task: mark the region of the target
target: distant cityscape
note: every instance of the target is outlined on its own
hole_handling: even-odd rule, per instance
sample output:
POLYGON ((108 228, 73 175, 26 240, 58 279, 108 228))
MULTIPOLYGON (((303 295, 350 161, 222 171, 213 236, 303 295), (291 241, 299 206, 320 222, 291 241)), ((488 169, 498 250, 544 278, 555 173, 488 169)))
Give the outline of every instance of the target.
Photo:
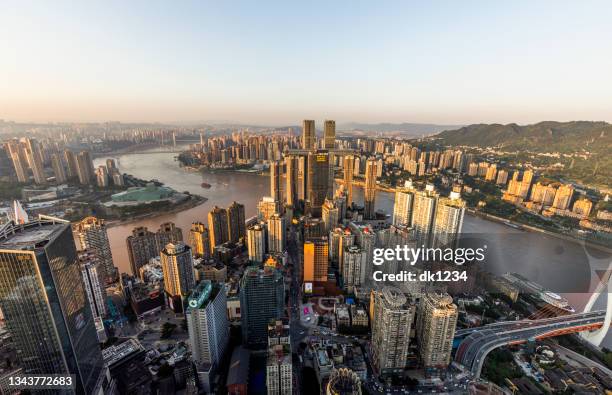
POLYGON ((372 394, 442 393, 462 394, 551 393, 602 393, 612 391, 612 352, 604 344, 612 313, 593 306, 598 297, 611 294, 610 269, 603 271, 584 311, 579 312, 565 297, 508 268, 507 273, 495 274, 471 258, 459 266, 447 259, 412 264, 393 258, 374 266, 375 249, 395 247, 453 249, 463 246, 467 215, 499 224, 513 234, 531 232, 557 238, 563 243, 579 243, 609 256, 612 239, 612 205, 608 190, 552 177, 534 165, 472 146, 441 146, 436 137, 405 138, 400 136, 336 135, 336 121, 326 119, 319 134, 315 120, 304 120, 301 127, 249 129, 129 126, 114 123, 93 125, 58 125, 8 132, 0 150, 0 332, 1 336, 0 393, 27 393, 11 387, 9 378, 18 375, 72 374, 76 385, 66 393, 91 394, 372 394), (192 218, 189 229, 167 220, 154 229, 139 221, 193 208, 206 203, 209 174, 239 173, 254 177, 269 191, 251 209, 242 200, 211 207, 206 217, 192 218), (183 173, 201 174, 200 194, 178 191, 156 179, 147 180, 122 172, 121 162, 109 157, 149 151, 173 156, 173 165, 183 173), (462 271, 465 281, 375 281, 375 269, 389 274, 462 271), (128 261, 121 263, 111 247, 108 230, 119 224, 134 226, 124 243, 128 261), (393 194, 392 211, 380 209, 381 192, 393 194), (93 165, 97 157, 105 164, 93 165))

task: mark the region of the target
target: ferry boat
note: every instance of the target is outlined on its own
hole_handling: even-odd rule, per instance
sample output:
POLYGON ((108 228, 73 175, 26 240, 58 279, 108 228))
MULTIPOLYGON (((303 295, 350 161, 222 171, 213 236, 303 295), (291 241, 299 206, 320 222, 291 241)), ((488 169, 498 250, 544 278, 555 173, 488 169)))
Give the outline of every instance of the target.
POLYGON ((514 285, 518 287, 520 291, 532 295, 545 303, 573 314, 575 310, 564 297, 545 289, 540 285, 516 273, 506 273, 503 277, 514 285))

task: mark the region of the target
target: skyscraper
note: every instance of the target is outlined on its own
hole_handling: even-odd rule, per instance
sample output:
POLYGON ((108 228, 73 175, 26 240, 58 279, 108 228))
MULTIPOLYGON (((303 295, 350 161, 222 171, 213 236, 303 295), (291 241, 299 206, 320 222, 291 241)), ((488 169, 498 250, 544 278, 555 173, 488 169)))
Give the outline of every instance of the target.
POLYGON ((227 212, 225 209, 214 206, 212 210, 208 213, 208 222, 210 234, 210 239, 211 251, 214 251, 214 247, 218 245, 222 244, 229 240, 228 225, 228 217, 227 212))
POLYGON ((257 217, 259 221, 265 222, 273 215, 280 212, 281 208, 280 206, 280 202, 268 196, 264 196, 258 203, 257 208, 257 217))
POLYGON ((342 257, 342 270, 343 288, 349 292, 353 291, 355 287, 359 287, 363 285, 365 281, 366 267, 367 262, 366 259, 366 253, 356 246, 353 245, 344 247, 342 257))
POLYGON ((115 279, 117 270, 114 265, 111 249, 108 237, 106 225, 103 219, 99 219, 90 215, 74 225, 73 230, 75 237, 78 242, 78 250, 89 250, 94 252, 102 267, 102 273, 100 273, 105 282, 111 281, 115 279))
POLYGON ((210 382, 214 381, 211 376, 216 374, 227 348, 229 337, 229 328, 226 311, 227 307, 226 293, 222 283, 215 283, 205 280, 197 285, 188 299, 186 318, 192 355, 199 377, 207 392, 212 392, 210 382))
POLYGON ((284 217, 283 217, 278 214, 273 214, 268 220, 267 226, 268 232, 268 249, 270 253, 283 253, 286 248, 286 226, 284 217))
POLYGON ((168 243, 160 252, 161 263, 164 279, 164 289, 170 300, 171 306, 174 311, 182 312, 182 300, 188 295, 195 285, 195 278, 191 248, 183 243, 168 243))
POLYGON ((411 225, 412 215, 413 202, 414 198, 414 189, 412 189, 412 182, 407 181, 404 188, 398 188, 395 194, 395 200, 393 208, 393 225, 411 225))
POLYGON ((325 225, 325 231, 328 232, 332 229, 338 224, 340 216, 340 211, 334 201, 326 199, 322 207, 322 213, 321 217, 325 225))
POLYGON ((353 155, 345 155, 344 160, 343 177, 344 185, 347 195, 347 205, 350 206, 353 202, 353 190, 352 188, 353 178, 355 159, 353 155))
POLYGON ((4 315, 5 322, 18 356, 18 363, 25 374, 41 375, 60 374, 73 374, 77 392, 81 394, 99 393, 103 366, 102 358, 98 343, 94 320, 84 288, 73 238, 69 223, 51 218, 42 218, 22 225, 8 224, 0 235, 0 307, 4 315))
POLYGON ((308 153, 307 165, 308 163, 307 188, 307 212, 309 212, 315 217, 321 217, 321 208, 326 198, 329 185, 328 181, 329 173, 329 153, 326 151, 317 151, 308 153))
POLYGON ((246 237, 245 210, 245 206, 235 201, 227 208, 227 217, 228 233, 229 241, 236 243, 242 238, 246 237))
POLYGON ((90 184, 94 177, 94 171, 93 162, 90 153, 87 151, 80 151, 76 157, 77 171, 78 178, 80 183, 84 185, 90 184))
POLYGON ((414 229, 418 247, 419 246, 423 245, 428 246, 430 241, 430 235, 432 231, 436 208, 439 195, 435 190, 433 185, 427 184, 425 190, 415 192, 414 197, 412 220, 412 225, 414 229))
POLYGON ((128 255, 133 276, 134 275, 138 275, 140 267, 148 263, 150 259, 159 256, 158 241, 155 233, 151 232, 145 227, 137 227, 133 229, 132 234, 126 238, 126 242, 128 250, 128 255))
POLYGON ((372 291, 370 302, 371 306, 372 340, 373 362, 381 374, 402 372, 406 365, 409 346, 411 327, 414 319, 416 308, 400 290, 395 287, 386 286, 380 291, 372 291))
POLYGON ((100 261, 95 253, 91 251, 86 250, 78 252, 78 256, 84 287, 90 306, 94 318, 100 317, 103 318, 106 316, 106 297, 104 277, 104 269, 100 261))
POLYGON ((109 174, 107 169, 105 165, 100 165, 99 167, 95 169, 95 173, 96 185, 101 188, 103 188, 108 187, 109 183, 109 174))
POLYGON ((211 254, 210 245, 209 231, 203 223, 199 222, 194 222, 191 227, 189 235, 189 240, 194 256, 204 258, 210 258, 211 254))
POLYGON ((18 182, 24 183, 28 182, 29 178, 27 169, 28 165, 22 145, 19 141, 15 140, 10 140, 7 144, 9 155, 12 161, 13 165, 17 178, 18 182))
POLYGON ((165 222, 167 223, 162 223, 156 233, 157 241, 157 252, 161 251, 167 244, 171 243, 176 244, 183 241, 182 228, 178 227, 172 222, 165 222))
POLYGON ((37 184, 46 184, 46 176, 45 176, 41 150, 40 144, 35 139, 27 138, 23 138, 21 141, 24 146, 26 158, 29 165, 32 171, 34 178, 34 182, 37 184))
POLYGON ((284 304, 285 292, 283 275, 277 269, 269 267, 260 268, 253 266, 249 266, 245 271, 241 280, 240 287, 240 295, 241 317, 243 343, 252 348, 259 348, 267 346, 268 323, 272 320, 277 320, 282 317, 284 310, 284 304))
POLYGON ((416 328, 417 330, 417 339, 419 354, 423 365, 427 368, 446 368, 450 362, 453 342, 458 315, 457 306, 453 303, 453 299, 448 294, 428 293, 423 296, 420 302, 416 328))
POLYGON ((303 120, 302 143, 302 148, 306 150, 311 150, 315 149, 316 140, 316 136, 315 121, 313 120, 303 120))
POLYGON ((64 158, 67 165, 67 175, 69 179, 72 179, 78 177, 78 165, 77 161, 76 156, 73 152, 67 149, 65 150, 64 151, 64 158))
POLYGON ((375 158, 369 158, 366 162, 365 180, 364 195, 364 219, 374 219, 375 217, 376 184, 377 164, 375 158))
POLYGON ((285 157, 286 175, 286 204, 292 207, 296 207, 298 203, 298 196, 297 192, 298 188, 297 165, 297 157, 293 155, 288 155, 285 157))
POLYGON ((66 182, 67 180, 67 175, 62 162, 60 155, 56 153, 52 155, 51 162, 56 182, 56 183, 61 184, 66 182))
POLYGON ((461 198, 459 192, 451 192, 449 198, 440 198, 438 201, 433 228, 433 245, 439 247, 446 246, 452 248, 456 247, 462 228, 466 204, 461 198))
POLYGON ((281 201, 281 166, 279 161, 273 161, 270 165, 270 195, 273 199, 277 201, 281 201))
POLYGON ((265 247, 266 243, 265 236, 265 228, 259 224, 255 224, 247 229, 247 242, 248 256, 250 261, 257 263, 262 263, 263 261, 266 250, 265 247))
POLYGON ((328 242, 326 237, 312 239, 304 242, 304 258, 303 256, 304 264, 303 279, 304 283, 311 282, 326 282, 327 280, 329 255, 328 248, 328 242))
POLYGON ((570 184, 564 184, 560 186, 556 192, 552 206, 557 209, 561 210, 565 210, 569 209, 573 194, 574 190, 573 186, 570 184))
POLYGON ((324 125, 324 149, 329 150, 333 150, 335 145, 336 124, 334 120, 325 120, 324 125))

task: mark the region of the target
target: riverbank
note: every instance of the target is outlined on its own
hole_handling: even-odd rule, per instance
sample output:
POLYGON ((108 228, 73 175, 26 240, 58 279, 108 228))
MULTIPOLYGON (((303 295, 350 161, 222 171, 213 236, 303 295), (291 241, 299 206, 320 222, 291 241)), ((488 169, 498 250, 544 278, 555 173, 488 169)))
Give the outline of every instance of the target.
POLYGON ((106 222, 107 227, 110 228, 118 226, 128 225, 132 223, 141 221, 147 219, 154 219, 154 218, 170 214, 176 214, 199 206, 207 202, 208 198, 197 195, 190 195, 190 199, 186 201, 177 204, 161 212, 157 211, 140 214, 127 219, 113 219, 106 222))

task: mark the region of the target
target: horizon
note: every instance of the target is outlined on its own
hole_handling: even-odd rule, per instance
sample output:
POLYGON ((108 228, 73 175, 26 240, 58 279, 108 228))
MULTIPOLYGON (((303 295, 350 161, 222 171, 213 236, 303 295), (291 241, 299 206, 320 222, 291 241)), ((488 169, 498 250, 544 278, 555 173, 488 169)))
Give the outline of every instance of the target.
POLYGON ((361 2, 290 4, 272 1, 264 4, 243 1, 235 3, 119 3, 89 4, 18 2, 6 4, 0 17, 0 35, 9 38, 3 47, 4 63, 0 64, 0 119, 22 123, 100 123, 105 122, 183 124, 212 123, 204 120, 230 120, 222 123, 258 125, 288 125, 305 118, 347 120, 339 123, 412 123, 456 126, 478 123, 531 124, 547 120, 563 122, 575 120, 612 121, 612 73, 612 54, 605 50, 612 39, 612 4, 598 0, 587 4, 553 2, 496 4, 480 1, 461 4, 445 1, 423 4, 392 2, 383 5, 361 2))

